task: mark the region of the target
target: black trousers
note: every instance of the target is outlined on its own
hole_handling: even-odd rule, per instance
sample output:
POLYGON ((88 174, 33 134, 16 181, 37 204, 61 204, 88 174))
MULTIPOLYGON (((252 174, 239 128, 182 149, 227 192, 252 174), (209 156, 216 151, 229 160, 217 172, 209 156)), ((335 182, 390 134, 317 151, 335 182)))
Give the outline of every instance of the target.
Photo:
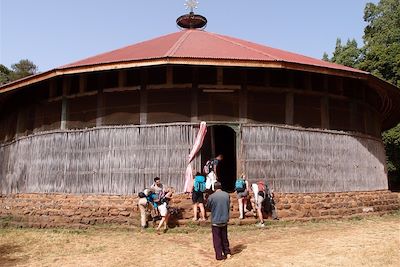
POLYGON ((231 254, 229 247, 229 244, 227 232, 227 225, 223 226, 212 226, 212 231, 213 243, 216 256, 216 259, 223 259, 227 254, 231 254))

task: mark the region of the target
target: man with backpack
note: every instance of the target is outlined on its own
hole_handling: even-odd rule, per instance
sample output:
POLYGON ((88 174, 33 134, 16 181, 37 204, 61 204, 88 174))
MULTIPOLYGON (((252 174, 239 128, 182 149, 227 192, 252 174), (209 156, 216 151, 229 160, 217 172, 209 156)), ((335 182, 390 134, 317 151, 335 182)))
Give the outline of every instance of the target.
POLYGON ((249 186, 248 187, 248 182, 244 173, 236 180, 235 185, 235 190, 237 194, 238 203, 239 207, 239 219, 244 219, 246 205, 247 203, 248 190, 249 186))
POLYGON ((197 221, 198 219, 198 208, 200 208, 200 221, 204 221, 206 220, 205 216, 204 199, 204 193, 206 189, 206 180, 205 176, 197 172, 195 176, 194 181, 192 196, 193 208, 194 218, 193 216, 193 221, 197 221))
POLYGON ((212 191, 216 191, 215 190, 214 184, 219 180, 217 169, 218 165, 223 159, 223 155, 221 154, 214 159, 208 160, 203 169, 204 173, 207 174, 206 181, 206 189, 211 189, 212 191))

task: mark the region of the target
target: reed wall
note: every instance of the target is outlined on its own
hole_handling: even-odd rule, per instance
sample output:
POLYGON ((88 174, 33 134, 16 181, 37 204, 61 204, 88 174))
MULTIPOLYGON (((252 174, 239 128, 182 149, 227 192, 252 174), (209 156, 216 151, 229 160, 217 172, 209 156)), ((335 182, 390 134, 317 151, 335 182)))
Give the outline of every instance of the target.
MULTIPOLYGON (((11 143, 0 146, 0 193, 4 194, 13 193, 44 193, 48 192, 75 193, 116 194, 128 195, 138 192, 151 185, 155 176, 161 177, 164 184, 171 186, 180 191, 184 185, 184 173, 186 169, 188 156, 199 127, 190 124, 182 125, 156 125, 143 127, 135 126, 129 126, 105 127, 81 130, 61 131, 56 131, 33 135, 19 139, 11 143)), ((201 158, 196 158, 193 166, 199 169, 201 158)))
POLYGON ((381 141, 364 136, 349 135, 345 133, 269 126, 249 126, 242 127, 241 151, 242 165, 250 180, 254 182, 264 177, 277 192, 294 193, 364 191, 383 190, 388 188, 386 169, 386 163, 384 147, 381 141))

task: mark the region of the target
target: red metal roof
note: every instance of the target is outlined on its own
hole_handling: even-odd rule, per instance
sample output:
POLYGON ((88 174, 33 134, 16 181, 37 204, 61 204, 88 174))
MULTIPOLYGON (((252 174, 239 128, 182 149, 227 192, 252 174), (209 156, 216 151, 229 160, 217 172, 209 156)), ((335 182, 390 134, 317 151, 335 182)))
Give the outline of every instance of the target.
POLYGON ((366 73, 359 70, 344 66, 281 50, 231 37, 199 30, 185 30, 181 31, 129 46, 88 58, 60 67, 59 69, 105 64, 110 63, 169 58, 208 59, 239 60, 265 62, 284 62, 301 64, 360 73, 366 73))

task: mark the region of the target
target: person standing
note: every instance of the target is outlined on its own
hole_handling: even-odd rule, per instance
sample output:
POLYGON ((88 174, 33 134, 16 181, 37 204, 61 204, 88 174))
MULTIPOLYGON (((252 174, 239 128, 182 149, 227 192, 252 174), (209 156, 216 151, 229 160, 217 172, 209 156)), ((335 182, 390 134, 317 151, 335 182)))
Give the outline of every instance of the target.
POLYGON ((147 227, 147 211, 148 203, 147 196, 149 195, 149 191, 150 190, 146 189, 144 191, 139 193, 138 196, 139 196, 138 205, 140 211, 141 223, 141 228, 143 229, 147 227))
POLYGON ((239 209, 239 219, 244 219, 245 211, 247 203, 248 191, 249 186, 244 173, 236 180, 235 185, 235 190, 237 194, 238 203, 239 209))
POLYGON ((262 205, 264 200, 265 194, 265 183, 262 181, 258 181, 257 183, 253 184, 252 183, 253 199, 253 204, 254 204, 253 208, 256 212, 259 220, 259 223, 256 225, 260 227, 265 227, 263 215, 263 209, 262 205))
POLYGON ((219 181, 218 172, 218 165, 223 159, 223 155, 221 154, 214 159, 209 160, 206 164, 204 168, 205 169, 204 172, 207 173, 206 182, 206 189, 210 189, 215 192, 215 188, 214 184, 218 181, 219 181))
POLYGON ((201 173, 197 172, 194 179, 194 185, 192 194, 193 210, 194 215, 193 220, 193 221, 197 221, 198 219, 198 206, 200 209, 200 221, 204 221, 206 220, 205 216, 204 199, 204 194, 206 186, 205 185, 205 180, 206 178, 201 173))
POLYGON ((229 246, 228 234, 227 230, 227 226, 229 218, 230 206, 230 202, 229 193, 222 191, 222 187, 220 182, 216 182, 214 186, 216 191, 209 197, 207 202, 207 206, 211 211, 211 217, 212 233, 213 243, 215 254, 217 260, 223 260, 231 257, 231 252, 229 246))
POLYGON ((164 187, 162 183, 161 184, 161 179, 158 177, 153 178, 154 182, 151 186, 151 190, 152 188, 154 192, 158 195, 159 195, 160 198, 163 197, 164 191, 164 187))

